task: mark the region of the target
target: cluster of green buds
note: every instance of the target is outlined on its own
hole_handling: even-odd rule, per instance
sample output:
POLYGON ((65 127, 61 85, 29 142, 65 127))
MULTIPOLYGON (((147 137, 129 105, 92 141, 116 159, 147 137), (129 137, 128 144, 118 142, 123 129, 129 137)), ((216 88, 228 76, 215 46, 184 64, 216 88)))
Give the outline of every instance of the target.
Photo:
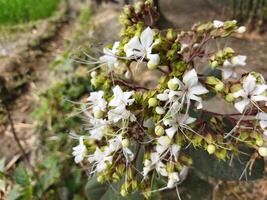
POLYGON ((244 33, 245 27, 238 27, 236 21, 229 21, 223 22, 216 20, 211 22, 194 25, 190 31, 177 31, 171 28, 165 31, 156 29, 146 23, 145 17, 149 15, 155 20, 155 9, 151 1, 145 3, 139 3, 135 6, 128 6, 124 9, 121 19, 124 26, 121 35, 121 40, 103 49, 103 55, 88 63, 91 68, 91 82, 94 87, 82 109, 87 119, 86 129, 89 133, 79 137, 79 145, 73 148, 73 154, 76 162, 85 165, 92 176, 97 176, 97 180, 102 183, 109 182, 121 182, 120 195, 125 196, 139 190, 148 199, 152 193, 152 182, 156 179, 164 180, 165 185, 157 191, 178 187, 186 178, 194 159, 188 149, 198 149, 220 160, 227 161, 231 156, 240 154, 240 146, 244 146, 253 150, 251 157, 258 160, 267 155, 267 149, 264 145, 264 135, 267 135, 267 86, 262 76, 255 72, 241 73, 236 69, 246 65, 246 55, 236 55, 235 51, 229 47, 215 52, 208 52, 207 46, 218 38, 228 37, 233 33, 244 33), (212 104, 215 96, 226 102, 235 112, 228 113, 212 104), (154 74, 158 75, 156 79, 157 86, 153 87, 148 84, 142 84, 146 78, 146 74, 154 74), (198 67, 208 66, 204 73, 198 67), (208 63, 199 62, 203 57, 208 63))

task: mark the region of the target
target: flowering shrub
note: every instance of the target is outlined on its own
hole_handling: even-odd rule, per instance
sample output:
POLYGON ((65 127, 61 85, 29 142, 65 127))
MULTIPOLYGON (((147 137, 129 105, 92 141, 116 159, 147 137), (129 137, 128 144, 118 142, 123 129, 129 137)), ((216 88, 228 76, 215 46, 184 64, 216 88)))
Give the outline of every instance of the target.
POLYGON ((246 56, 238 55, 232 48, 227 47, 217 51, 209 51, 207 46, 215 40, 228 37, 232 34, 245 32, 245 27, 238 27, 236 21, 229 21, 223 22, 216 20, 206 23, 195 24, 190 31, 177 31, 173 29, 159 30, 152 28, 158 16, 150 0, 135 6, 126 6, 120 18, 123 26, 120 36, 121 40, 103 49, 103 54, 99 59, 89 56, 91 69, 91 82, 96 91, 91 93, 82 108, 85 115, 87 134, 79 137, 79 145, 73 148, 73 155, 76 163, 81 163, 91 176, 97 177, 97 181, 101 183, 121 182, 120 193, 124 197, 138 190, 147 198, 154 192, 175 188, 185 180, 189 172, 190 166, 209 176, 226 179, 236 179, 245 177, 249 179, 261 178, 263 172, 263 161, 262 157, 267 156, 267 149, 264 145, 263 135, 267 133, 267 116, 265 112, 267 104, 267 86, 262 75, 256 72, 251 72, 240 74, 239 68, 246 65, 246 56), (143 64, 152 72, 160 70, 161 74, 157 87, 150 88, 135 81, 133 70, 140 71, 143 64), (227 114, 212 111, 203 103, 214 100, 215 96, 221 98, 237 111, 233 113, 227 114), (162 187, 155 188, 153 183, 158 180, 164 183, 162 187), (245 165, 238 163, 237 157, 243 161, 245 165), (204 60, 208 66, 202 66, 204 60))

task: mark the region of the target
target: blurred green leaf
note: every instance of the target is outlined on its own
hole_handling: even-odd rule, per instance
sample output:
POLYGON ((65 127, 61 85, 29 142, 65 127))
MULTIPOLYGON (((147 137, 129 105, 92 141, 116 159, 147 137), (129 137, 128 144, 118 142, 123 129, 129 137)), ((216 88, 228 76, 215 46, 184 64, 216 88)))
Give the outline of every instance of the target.
POLYGON ((21 163, 15 170, 13 176, 14 179, 16 183, 22 186, 29 186, 31 182, 30 183, 30 179, 27 173, 25 166, 21 163))
MULTIPOLYGON (((210 155, 206 152, 202 150, 192 149, 191 148, 190 155, 192 156, 194 169, 200 172, 205 176, 211 177, 222 180, 239 180, 242 174, 246 167, 246 165, 250 158, 250 156, 241 154, 240 153, 239 157, 234 156, 231 163, 231 167, 230 164, 229 166, 230 160, 224 161, 219 161, 214 155, 210 155)), ((252 168, 251 174, 247 173, 247 176, 248 180, 253 180, 263 178, 264 174, 264 161, 265 160, 261 159, 255 161, 252 168)), ((244 152, 250 155, 250 154, 254 151, 250 149, 240 148, 242 152, 244 152)), ((245 177, 244 175, 243 180, 245 177)))
POLYGON ((20 191, 20 187, 17 185, 15 185, 11 190, 8 195, 7 198, 9 200, 15 200, 19 198, 21 196, 20 191))

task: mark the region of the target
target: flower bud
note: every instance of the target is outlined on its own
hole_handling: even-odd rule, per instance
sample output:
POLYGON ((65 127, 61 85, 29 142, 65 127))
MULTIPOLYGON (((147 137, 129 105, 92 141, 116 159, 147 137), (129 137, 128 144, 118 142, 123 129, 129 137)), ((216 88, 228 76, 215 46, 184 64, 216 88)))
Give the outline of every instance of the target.
POLYGON ((94 78, 97 76, 97 72, 96 71, 92 71, 90 75, 93 79, 94 78))
POLYGON ((161 115, 165 113, 165 109, 163 107, 157 106, 156 109, 155 109, 157 114, 161 115))
POLYGON ((213 144, 209 144, 207 147, 207 151, 209 154, 213 154, 216 150, 216 148, 213 144))
POLYGON ((176 39, 176 35, 173 29, 172 30, 171 28, 167 30, 167 35, 166 36, 167 40, 172 41, 176 39))
POLYGON ((148 103, 149 107, 153 107, 157 106, 157 99, 155 98, 150 98, 148 101, 148 103))
POLYGON ((150 60, 149 60, 147 64, 148 69, 152 70, 156 69, 158 65, 150 60))
POLYGON ((257 146, 261 146, 265 143, 264 142, 262 138, 258 138, 257 140, 256 138, 256 144, 257 146))
POLYGON ((219 82, 219 83, 215 85, 215 91, 220 92, 224 89, 224 83, 223 82, 219 82))
POLYGON ((129 147, 129 140, 127 139, 123 139, 122 142, 122 147, 124 148, 129 147))
POLYGON ((244 26, 239 27, 236 31, 236 32, 241 34, 245 32, 246 32, 246 27, 244 26))
POLYGON ((159 125, 155 127, 155 134, 158 136, 162 136, 165 132, 164 128, 161 126, 159 125))
POLYGON ((104 178, 102 174, 101 174, 97 176, 97 180, 99 183, 103 183, 104 182, 104 178))
POLYGON ((170 79, 167 84, 169 89, 174 90, 176 90, 179 86, 178 82, 173 79, 170 79))
POLYGON ((104 112, 100 110, 96 110, 96 112, 95 110, 93 114, 96 119, 100 119, 103 118, 104 114, 104 112))
POLYGON ((218 61, 214 60, 216 61, 212 61, 211 66, 213 69, 217 67, 218 65, 218 61))
POLYGON ((232 93, 228 93, 225 98, 227 102, 231 103, 232 102, 233 102, 235 98, 234 97, 232 93))
POLYGON ((122 197, 126 197, 128 194, 128 192, 124 189, 122 188, 120 193, 122 197))
POLYGON ((258 151, 259 153, 262 157, 266 157, 267 155, 267 148, 265 147, 259 147, 258 151))
POLYGON ((131 79, 131 74, 129 70, 127 70, 124 75, 126 79, 131 79))
POLYGON ((91 79, 91 84, 96 87, 97 83, 97 79, 95 77, 91 79))

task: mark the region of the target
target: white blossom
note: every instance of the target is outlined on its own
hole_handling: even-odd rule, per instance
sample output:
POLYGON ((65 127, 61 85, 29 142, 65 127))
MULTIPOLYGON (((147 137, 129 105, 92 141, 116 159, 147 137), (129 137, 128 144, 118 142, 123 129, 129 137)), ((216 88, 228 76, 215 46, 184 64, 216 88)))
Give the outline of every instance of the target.
POLYGON ((112 162, 113 156, 112 158, 111 153, 108 148, 104 148, 106 149, 103 151, 102 151, 97 147, 93 155, 89 155, 88 160, 89 162, 94 164, 93 166, 95 167, 95 171, 98 172, 98 173, 103 171, 106 170, 108 162, 110 165, 112 162))
POLYGON ((90 125, 93 127, 90 127, 90 138, 98 140, 101 140, 105 134, 109 131, 109 122, 107 120, 103 119, 97 119, 92 117, 90 120, 90 125))
POLYGON ((82 162, 85 156, 86 152, 86 147, 83 142, 83 138, 82 135, 79 139, 79 145, 78 145, 75 147, 73 147, 73 151, 72 154, 75 158, 74 159, 75 163, 79 163, 82 162))
POLYGON ((104 55, 99 58, 100 61, 104 63, 107 63, 108 66, 111 70, 113 67, 116 67, 117 61, 118 60, 116 55, 118 51, 118 48, 120 44, 119 42, 115 42, 112 48, 113 49, 104 48, 103 51, 104 55))
POLYGON ((166 177, 168 174, 166 169, 166 165, 161 161, 160 154, 159 154, 155 152, 154 152, 150 154, 150 159, 145 160, 144 164, 143 173, 144 177, 146 177, 149 172, 154 169, 156 169, 157 172, 161 175, 166 177))
POLYGON ((104 96, 104 92, 100 90, 101 91, 95 92, 91 92, 89 97, 87 99, 89 105, 92 109, 93 112, 101 111, 105 111, 106 110, 107 102, 103 97, 104 96))
POLYGON ((140 39, 138 36, 134 36, 124 47, 124 51, 125 51, 127 57, 132 58, 137 58, 142 60, 145 58, 146 58, 151 61, 154 65, 158 65, 160 61, 160 58, 158 54, 152 54, 152 49, 153 47, 156 43, 153 42, 155 33, 150 27, 147 27, 141 34, 140 39))
POLYGON ((176 185, 180 180, 178 172, 173 172, 168 175, 168 180, 167 187, 171 189, 175 187, 176 185))
POLYGON ((227 60, 225 60, 222 67, 222 71, 223 77, 224 79, 235 78, 237 77, 236 68, 238 66, 244 66, 246 65, 246 61, 247 57, 243 55, 238 55, 231 58, 231 61, 227 60))
POLYGON ((262 101, 267 102, 267 97, 261 94, 266 91, 267 87, 267 85, 265 84, 257 84, 256 79, 252 74, 250 74, 244 79, 242 87, 242 89, 238 91, 233 94, 235 98, 237 98, 241 97, 243 99, 240 101, 235 103, 235 108, 241 113, 243 113, 244 109, 252 102, 254 104, 256 103, 254 102, 262 101))

